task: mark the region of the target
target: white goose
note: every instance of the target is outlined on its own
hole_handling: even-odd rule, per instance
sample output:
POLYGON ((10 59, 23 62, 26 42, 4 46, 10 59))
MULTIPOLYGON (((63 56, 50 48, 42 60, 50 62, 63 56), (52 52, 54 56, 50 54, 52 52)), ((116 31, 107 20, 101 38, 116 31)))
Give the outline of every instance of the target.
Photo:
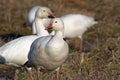
MULTIPOLYGON (((40 16, 41 16, 45 15, 43 14, 39 15, 39 17, 37 17, 38 15, 36 14, 35 22, 34 23, 40 22, 38 23, 40 24, 35 26, 36 28, 39 27, 40 31, 38 32, 40 32, 39 36, 35 35, 21 37, 17 39, 11 41, 7 43, 1 47, 0 48, 0 62, 1 64, 5 64, 14 66, 19 67, 23 66, 27 61, 28 59, 28 53, 30 49, 30 47, 33 41, 39 37, 49 35, 47 31, 46 31, 44 26, 42 22, 42 20, 40 16)), ((41 13, 39 12, 43 13, 43 10, 41 9, 38 10, 39 14, 41 13)), ((47 16, 44 16, 45 18, 50 15, 46 12, 44 12, 46 15, 47 16)))
POLYGON ((37 34, 38 34, 39 36, 39 32, 37 33, 36 30, 36 29, 33 25, 33 23, 35 19, 36 14, 36 12, 39 16, 38 17, 41 15, 41 13, 40 11, 40 15, 39 15, 39 11, 38 14, 37 11, 38 9, 42 9, 43 10, 43 14, 45 15, 41 17, 42 21, 42 24, 43 22, 44 26, 47 26, 48 25, 50 20, 52 19, 49 19, 54 17, 52 11, 47 7, 36 6, 32 8, 31 8, 28 13, 27 18, 27 25, 33 28, 32 29, 33 34, 37 34), (43 18, 47 15, 45 14, 44 14, 46 11, 48 15, 49 14, 49 16, 48 16, 49 18, 43 18))
POLYGON ((68 57, 68 53, 69 49, 67 44, 63 39, 63 34, 64 28, 63 23, 60 19, 56 18, 54 19, 53 20, 52 25, 46 28, 53 28, 54 31, 55 29, 55 34, 54 36, 48 35, 50 36, 44 36, 39 38, 35 40, 31 46, 31 47, 28 57, 29 60, 28 61, 26 64, 27 67, 35 67, 38 73, 37 72, 38 77, 37 77, 39 80, 39 71, 42 69, 48 70, 52 70, 57 69, 57 80, 58 80, 59 74, 59 68, 64 62, 67 58, 68 57))
MULTIPOLYGON (((87 29, 97 23, 94 19, 94 18, 79 14, 67 14, 69 15, 65 15, 59 18, 63 21, 64 25, 64 38, 73 38, 77 37, 81 39, 80 52, 82 52, 82 43, 83 39, 82 41, 82 36, 85 32, 86 30, 87 32, 87 29)), ((54 30, 53 32, 50 34, 54 34, 54 30)))

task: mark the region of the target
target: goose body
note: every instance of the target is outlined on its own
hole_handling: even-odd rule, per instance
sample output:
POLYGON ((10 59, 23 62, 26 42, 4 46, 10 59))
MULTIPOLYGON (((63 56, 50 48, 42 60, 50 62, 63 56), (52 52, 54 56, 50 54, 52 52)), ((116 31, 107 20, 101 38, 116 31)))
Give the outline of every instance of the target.
POLYGON ((32 65, 33 63, 34 67, 38 67, 39 65, 42 69, 49 70, 53 70, 57 68, 66 60, 68 53, 68 47, 66 43, 63 41, 65 40, 61 41, 63 40, 58 40, 60 39, 56 37, 56 38, 52 36, 45 36, 47 37, 43 37, 39 38, 33 42, 30 52, 28 56, 30 64, 32 61, 32 65), (55 39, 57 38, 57 40, 55 39), (62 43, 64 44, 61 44, 62 43))
POLYGON ((41 35, 40 33, 38 37, 38 35, 33 35, 21 37, 11 41, 7 43, 1 47, 0 48, 0 63, 7 64, 8 65, 12 65, 18 67, 22 66, 26 63, 24 62, 27 62, 28 58, 28 54, 30 49, 30 47, 34 40, 40 37, 49 35, 49 33, 44 29, 44 25, 43 27, 41 22, 40 25, 41 23, 41 27, 37 26, 35 27, 39 27, 41 31, 40 30, 41 35))
POLYGON ((56 69, 62 65, 67 58, 68 57, 68 53, 69 49, 67 44, 63 39, 63 25, 61 25, 62 24, 63 24, 60 20, 60 23, 58 18, 54 19, 53 23, 53 26, 52 24, 54 31, 55 29, 55 34, 54 36, 48 35, 50 36, 44 36, 39 38, 35 40, 31 46, 30 51, 28 57, 28 61, 26 65, 27 66, 29 67, 30 66, 34 67, 38 69, 38 68, 48 70, 52 70, 56 69), (54 25, 55 24, 60 24, 60 25, 56 26, 58 25, 54 25), (57 21, 58 23, 54 23, 57 21))
POLYGON ((25 36, 14 40, 7 43, 1 47, 0 48, 0 63, 1 63, 14 66, 19 67, 25 64, 25 62, 29 59, 27 58, 28 54, 28 53, 30 49, 30 47, 33 41, 39 37, 40 36, 33 35, 31 36, 25 36))
POLYGON ((61 19, 64 23, 64 28, 65 26, 64 31, 64 37, 68 38, 72 38, 77 37, 81 38, 85 31, 87 31, 87 29, 97 23, 98 22, 94 21, 94 18, 79 14, 68 14, 70 15, 65 15, 59 18, 61 18, 61 19))

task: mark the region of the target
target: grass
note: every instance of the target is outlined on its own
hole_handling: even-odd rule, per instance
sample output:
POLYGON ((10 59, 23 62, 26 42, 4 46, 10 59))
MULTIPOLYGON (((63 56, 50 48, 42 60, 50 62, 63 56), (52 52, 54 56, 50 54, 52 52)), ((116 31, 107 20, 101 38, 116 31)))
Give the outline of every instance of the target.
MULTIPOLYGON (((83 36, 84 40, 84 49, 88 49, 84 56, 84 61, 81 65, 80 63, 81 59, 81 55, 76 51, 79 49, 79 45, 78 45, 80 40, 76 38, 74 39, 70 39, 69 46, 70 44, 70 52, 69 56, 67 60, 62 66, 60 72, 60 80, 120 80, 120 14, 119 6, 120 8, 120 1, 118 0, 76 0, 35 0, 37 1, 31 0, 21 0, 23 1, 17 0, 1 0, 0 3, 0 35, 6 35, 10 34, 21 35, 28 35, 32 34, 31 29, 24 24, 26 20, 26 16, 30 8, 37 5, 50 7, 51 9, 55 11, 55 15, 58 17, 62 15, 73 13, 77 13, 86 15, 94 17, 98 20, 99 23, 90 28, 83 36)), ((9 80, 13 78, 14 73, 14 69, 9 68, 9 66, 4 65, 0 65, 0 79, 2 79, 9 80)), ((56 80, 54 71, 46 73, 40 73, 41 77, 42 80, 56 80)), ((20 72, 18 80, 27 80, 29 79, 27 74, 24 69, 20 69, 20 72)), ((1 47, 4 43, 5 45, 5 40, 1 38, 0 43, 1 47)), ((36 77, 34 74, 34 78, 36 79, 36 77)))

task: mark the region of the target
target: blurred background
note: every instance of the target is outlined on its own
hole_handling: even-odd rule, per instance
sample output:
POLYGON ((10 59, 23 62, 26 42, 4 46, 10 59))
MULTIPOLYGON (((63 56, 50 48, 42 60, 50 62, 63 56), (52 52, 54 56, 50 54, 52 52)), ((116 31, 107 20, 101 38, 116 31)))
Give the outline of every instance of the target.
MULTIPOLYGON (((84 43, 84 51, 85 55, 84 56, 84 60, 82 64, 80 64, 81 60, 81 54, 76 51, 79 49, 79 42, 80 42, 78 38, 72 39, 68 39, 71 41, 69 42, 70 48, 70 53, 68 58, 66 62, 61 66, 60 75, 60 80, 120 80, 120 0, 0 0, 0 46, 1 46, 7 42, 18 37, 26 35, 31 35, 32 33, 31 28, 26 25, 26 18, 27 14, 30 9, 31 8, 35 6, 47 6, 54 11, 55 15, 59 17, 66 14, 82 14, 93 17, 97 20, 98 20, 98 24, 95 25, 88 29, 86 33, 83 35, 84 43)), ((14 71, 13 67, 6 66, 4 65, 0 65, 0 80, 11 80, 13 79, 14 71)), ((41 79, 44 80, 56 80, 54 71, 46 73, 41 73, 41 79)), ((24 69, 20 69, 20 73, 18 76, 18 80, 29 80, 28 75, 24 69)), ((36 78, 36 75, 34 75, 34 78, 36 78)))

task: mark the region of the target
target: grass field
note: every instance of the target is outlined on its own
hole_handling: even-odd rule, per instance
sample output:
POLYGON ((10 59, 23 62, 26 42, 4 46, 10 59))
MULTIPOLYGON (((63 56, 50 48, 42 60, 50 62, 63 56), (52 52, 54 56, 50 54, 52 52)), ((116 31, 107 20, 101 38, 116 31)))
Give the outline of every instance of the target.
MULTIPOLYGON (((80 63, 81 61, 81 54, 76 51, 79 49, 79 45, 78 45, 80 40, 76 38, 74 39, 69 39, 70 51, 69 56, 67 60, 62 66, 60 70, 60 80, 120 80, 120 0, 0 0, 0 44, 1 46, 11 39, 24 35, 28 35, 32 34, 31 29, 25 25, 26 17, 26 16, 28 12, 31 7, 39 5, 40 6, 47 6, 52 9, 57 17, 67 14, 75 13, 76 14, 82 14, 86 15, 91 16, 98 20, 98 24, 97 24, 93 26, 83 35, 84 41, 84 50, 85 55, 84 56, 84 60, 82 64, 80 63)), ((14 69, 11 69, 11 67, 4 65, 0 65, 0 80, 12 80, 13 78, 14 73, 14 69)), ((41 73, 40 75, 41 80, 56 80, 54 71, 46 73, 41 73)), ((25 70, 24 69, 20 69, 20 73, 18 76, 18 80, 29 80, 29 78, 25 70)), ((36 77, 34 74, 34 78, 36 79, 36 77)), ((35 74, 35 69, 34 72, 35 74)))

